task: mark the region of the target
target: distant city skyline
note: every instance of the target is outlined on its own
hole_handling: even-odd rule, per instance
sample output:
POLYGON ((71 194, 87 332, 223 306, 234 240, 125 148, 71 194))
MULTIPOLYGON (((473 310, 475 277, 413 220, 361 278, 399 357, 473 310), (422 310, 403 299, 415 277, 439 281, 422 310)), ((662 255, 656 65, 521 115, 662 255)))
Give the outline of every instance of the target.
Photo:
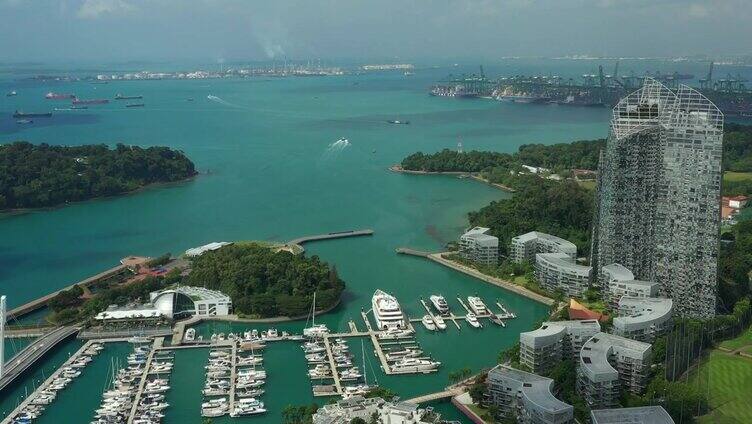
POLYGON ((252 2, 240 0, 201 0, 188 2, 177 0, 0 0, 0 14, 4 17, 0 32, 0 49, 3 62, 53 62, 66 61, 99 62, 174 60, 198 60, 208 62, 227 60, 262 60, 292 58, 320 58, 325 60, 378 58, 396 60, 484 58, 489 59, 511 56, 554 57, 570 55, 652 57, 701 55, 716 56, 752 54, 752 28, 747 24, 752 18, 752 3, 740 0, 670 0, 659 2, 644 0, 497 0, 458 0, 403 2, 388 0, 377 2, 283 0, 271 2, 252 2))

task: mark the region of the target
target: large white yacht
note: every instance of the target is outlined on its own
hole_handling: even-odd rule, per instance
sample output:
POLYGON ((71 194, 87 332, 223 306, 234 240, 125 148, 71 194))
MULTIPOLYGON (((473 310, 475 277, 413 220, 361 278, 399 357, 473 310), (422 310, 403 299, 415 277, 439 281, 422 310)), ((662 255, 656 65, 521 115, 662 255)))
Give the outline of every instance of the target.
POLYGON ((480 297, 472 296, 468 296, 467 299, 469 308, 477 315, 483 316, 490 314, 490 312, 483 301, 480 297))
POLYGON ((449 307, 445 299, 442 295, 431 295, 429 299, 438 312, 442 315, 449 315, 449 307))
POLYGON ((405 320, 399 304, 395 297, 389 294, 377 289, 374 294, 372 300, 372 305, 374 317, 379 330, 384 330, 396 328, 401 329, 406 327, 405 320))
POLYGON ((441 364, 441 362, 415 358, 404 358, 391 365, 391 370, 394 372, 418 372, 427 373, 436 370, 441 364))

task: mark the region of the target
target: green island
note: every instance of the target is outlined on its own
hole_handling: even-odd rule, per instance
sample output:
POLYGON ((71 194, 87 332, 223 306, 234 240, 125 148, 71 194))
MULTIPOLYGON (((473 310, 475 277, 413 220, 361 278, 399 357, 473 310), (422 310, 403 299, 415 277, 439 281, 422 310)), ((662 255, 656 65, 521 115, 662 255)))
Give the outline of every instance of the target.
POLYGON ((304 317, 310 310, 315 291, 317 310, 327 310, 337 306, 346 284, 339 278, 336 268, 322 261, 316 256, 308 257, 302 254, 293 254, 274 245, 265 245, 250 242, 234 244, 192 258, 176 259, 166 254, 147 261, 142 267, 145 271, 156 269, 165 265, 171 266, 170 270, 161 275, 128 274, 118 279, 102 281, 88 292, 78 286, 61 292, 48 303, 51 313, 47 320, 58 325, 79 321, 94 324, 92 318, 112 305, 124 306, 128 304, 149 302, 149 293, 183 285, 198 286, 221 291, 231 297, 236 315, 242 318, 304 317))
MULTIPOLYGON (((431 173, 471 173, 488 182, 501 184, 515 190, 510 198, 494 201, 479 210, 468 212, 468 225, 488 227, 490 234, 499 238, 500 260, 499 265, 482 265, 460 258, 458 254, 448 253, 444 257, 475 269, 489 276, 500 278, 557 300, 550 320, 569 320, 567 307, 558 308, 565 299, 563 293, 550 293, 539 286, 530 263, 517 264, 505 258, 511 238, 533 230, 556 234, 575 243, 582 256, 589 255, 597 159, 605 140, 591 140, 557 145, 524 145, 514 154, 475 151, 463 153, 446 150, 433 154, 415 153, 401 161, 401 170, 431 173)), ((749 385, 752 374, 752 306, 750 302, 750 272, 752 268, 752 220, 743 220, 725 229, 719 262, 718 303, 719 314, 710 320, 676 318, 673 329, 653 342, 654 359, 646 391, 640 396, 625 393, 621 400, 622 407, 662 405, 676 422, 724 423, 746 421, 752 414, 752 407, 742 395, 752 390, 749 385)), ((723 195, 752 195, 752 126, 730 124, 725 127, 723 195)), ((556 397, 574 406, 575 418, 583 422, 589 418, 589 411, 583 399, 576 391, 576 364, 570 360, 564 360, 544 376, 554 379, 556 397)), ((474 403, 469 408, 487 422, 514 422, 513 417, 498 418, 496 407, 485 408, 481 406, 485 390, 484 376, 480 375, 468 392, 474 403)), ((612 324, 613 314, 597 289, 590 288, 578 301, 593 311, 605 313, 609 318, 602 324, 605 332, 612 324)), ((520 347, 518 343, 499 354, 498 362, 522 369, 520 362, 520 347)))
POLYGON ((106 145, 56 146, 18 141, 0 146, 0 211, 18 209, 50 207, 68 203, 118 195, 134 191, 155 183, 167 183, 185 180, 196 175, 195 165, 182 152, 165 147, 142 147, 117 144, 113 150, 106 145))

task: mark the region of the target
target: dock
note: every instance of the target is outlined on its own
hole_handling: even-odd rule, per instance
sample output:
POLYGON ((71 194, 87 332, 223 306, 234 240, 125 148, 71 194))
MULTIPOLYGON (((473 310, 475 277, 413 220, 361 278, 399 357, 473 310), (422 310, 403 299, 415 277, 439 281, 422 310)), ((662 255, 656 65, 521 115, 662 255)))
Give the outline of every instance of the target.
POLYGON ((72 355, 59 367, 41 384, 12 411, 0 422, 0 424, 10 424, 12 421, 12 417, 14 417, 30 405, 33 400, 37 398, 38 393, 47 389, 56 378, 60 376, 62 370, 74 362, 96 342, 88 341, 77 351, 72 355))
POLYGON ((237 382, 237 355, 238 343, 233 341, 232 345, 231 356, 231 365, 230 389, 229 398, 229 413, 233 416, 235 409, 235 394, 237 382))
POLYGON ((332 373, 332 377, 334 381, 335 390, 337 395, 341 395, 343 392, 341 383, 334 359, 330 341, 329 340, 330 336, 325 336, 323 339, 330 368, 332 373))
POLYGON ((385 374, 391 374, 391 368, 389 365, 380 343, 377 337, 377 332, 373 330, 366 311, 361 311, 361 314, 364 321, 373 345, 377 356, 381 362, 381 366, 385 374))
POLYGON ((128 424, 132 424, 134 420, 145 386, 148 380, 148 376, 152 361, 156 352, 159 350, 163 342, 163 338, 155 338, 152 348, 149 352, 145 365, 144 370, 141 376, 139 384, 127 421, 128 424))

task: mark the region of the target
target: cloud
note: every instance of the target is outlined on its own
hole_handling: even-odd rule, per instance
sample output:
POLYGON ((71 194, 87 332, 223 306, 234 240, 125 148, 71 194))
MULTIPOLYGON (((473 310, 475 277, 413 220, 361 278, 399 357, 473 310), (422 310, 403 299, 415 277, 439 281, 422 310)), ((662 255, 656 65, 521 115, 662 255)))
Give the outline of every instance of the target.
POLYGON ((124 0, 84 0, 76 14, 80 19, 95 19, 103 15, 126 13, 136 10, 136 7, 124 0))

